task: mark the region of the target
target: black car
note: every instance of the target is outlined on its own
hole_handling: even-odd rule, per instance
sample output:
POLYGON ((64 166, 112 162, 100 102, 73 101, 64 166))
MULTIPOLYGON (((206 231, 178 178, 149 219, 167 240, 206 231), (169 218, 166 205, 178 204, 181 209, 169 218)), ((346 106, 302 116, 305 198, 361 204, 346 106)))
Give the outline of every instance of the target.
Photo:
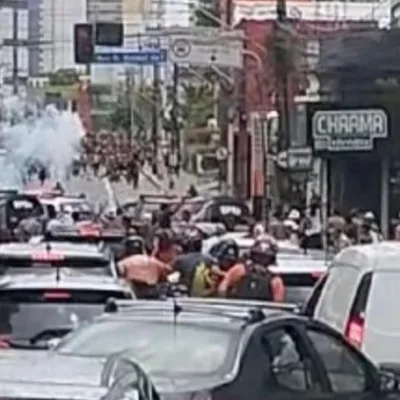
POLYGON ((180 299, 175 301, 153 302, 115 302, 108 305, 109 314, 100 317, 91 324, 74 331, 53 350, 59 354, 104 358, 115 352, 122 352, 126 357, 138 360, 150 374, 164 399, 193 399, 234 400, 274 398, 278 400, 293 399, 385 399, 388 383, 388 373, 382 373, 359 351, 347 342, 342 336, 325 325, 308 319, 270 303, 222 300, 206 301, 199 299, 180 299))
POLYGON ((5 242, 13 240, 14 230, 19 224, 22 219, 32 216, 40 217, 44 217, 44 210, 37 197, 32 195, 19 193, 14 190, 0 190, 0 241, 5 242))
POLYGON ((204 203, 201 209, 197 213, 193 215, 192 220, 194 222, 198 222, 221 223, 225 225, 228 231, 232 231, 238 226, 247 226, 249 222, 251 215, 249 207, 243 200, 228 196, 217 196, 204 203))

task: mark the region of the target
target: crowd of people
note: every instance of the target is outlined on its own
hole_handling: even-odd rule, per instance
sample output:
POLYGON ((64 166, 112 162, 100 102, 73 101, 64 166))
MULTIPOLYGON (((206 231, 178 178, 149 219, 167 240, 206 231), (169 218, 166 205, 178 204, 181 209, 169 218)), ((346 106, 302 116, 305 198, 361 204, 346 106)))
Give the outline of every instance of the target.
MULTIPOLYGON (((290 236, 292 241, 305 248, 313 248, 324 249, 328 252, 334 254, 346 247, 351 245, 375 243, 383 240, 383 236, 380 230, 379 222, 375 214, 371 211, 362 212, 356 208, 346 215, 335 209, 329 215, 325 226, 322 225, 321 207, 319 202, 315 202, 303 212, 296 208, 284 210, 280 209, 275 213, 270 224, 270 229, 274 236, 280 239, 284 239, 287 231, 291 232, 290 236)), ((400 240, 400 224, 396 223, 390 238, 400 240)))
POLYGON ((124 179, 128 184, 132 184, 134 188, 138 188, 139 182, 139 171, 146 161, 152 164, 153 160, 153 153, 150 146, 141 144, 140 146, 135 142, 131 140, 130 136, 125 133, 118 133, 105 131, 101 131, 96 134, 92 134, 88 133, 82 140, 82 151, 81 155, 80 166, 84 172, 89 172, 93 173, 95 177, 108 177, 112 183, 124 179))

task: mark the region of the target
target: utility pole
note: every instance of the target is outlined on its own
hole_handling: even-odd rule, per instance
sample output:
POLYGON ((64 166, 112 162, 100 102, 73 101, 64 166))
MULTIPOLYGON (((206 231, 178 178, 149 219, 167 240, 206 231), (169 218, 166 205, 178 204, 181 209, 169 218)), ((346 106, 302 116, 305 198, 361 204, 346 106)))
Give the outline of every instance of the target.
POLYGON ((15 5, 12 10, 13 24, 12 30, 13 30, 12 36, 13 44, 13 59, 12 72, 13 92, 15 95, 18 94, 19 78, 19 71, 18 48, 19 50, 18 43, 18 34, 19 26, 18 9, 15 5))
POLYGON ((159 134, 159 130, 160 98, 160 68, 159 64, 155 63, 153 67, 153 96, 152 119, 152 131, 151 138, 153 154, 152 171, 153 175, 158 175, 158 150, 159 134))
MULTIPOLYGON (((239 166, 237 170, 237 195, 243 198, 247 198, 249 193, 249 140, 247 122, 246 95, 246 79, 245 68, 241 72, 238 97, 238 130, 237 145, 238 151, 237 153, 239 162, 235 163, 239 166)), ((245 43, 243 48, 246 48, 245 43)))
POLYGON ((172 99, 171 119, 172 125, 172 138, 171 142, 172 146, 172 149, 177 155, 180 155, 180 131, 178 114, 179 108, 178 96, 179 74, 179 68, 177 64, 174 64, 173 71, 173 76, 172 99))
MULTIPOLYGON (((238 117, 238 125, 237 150, 238 160, 234 163, 238 165, 237 174, 236 191, 237 195, 243 198, 247 198, 249 193, 249 141, 247 121, 246 94, 246 75, 244 67, 241 72, 240 81, 238 89, 238 105, 237 109, 238 117)), ((227 13, 226 20, 230 27, 232 23, 232 0, 227 0, 227 13)), ((243 48, 246 49, 246 42, 244 42, 243 48)))
MULTIPOLYGON (((232 98, 233 92, 230 88, 227 88, 223 83, 220 87, 220 103, 222 107, 220 117, 218 123, 220 129, 221 135, 221 143, 223 147, 228 148, 229 120, 229 107, 233 100, 232 98)), ((233 4, 233 0, 226 0, 225 19, 225 28, 230 29, 232 22, 233 4)), ((228 70, 228 75, 232 76, 233 71, 230 67, 228 70)))
POLYGON ((130 130, 131 131, 127 132, 129 146, 133 145, 132 144, 135 132, 135 79, 133 71, 127 70, 126 75, 127 73, 127 95, 130 112, 130 130))
POLYGON ((290 26, 288 26, 286 0, 277 0, 277 18, 275 28, 275 72, 277 80, 277 105, 279 117, 279 136, 280 140, 279 145, 279 150, 286 150, 290 144, 290 114, 289 101, 290 97, 289 86, 289 70, 288 59, 290 48, 290 26))

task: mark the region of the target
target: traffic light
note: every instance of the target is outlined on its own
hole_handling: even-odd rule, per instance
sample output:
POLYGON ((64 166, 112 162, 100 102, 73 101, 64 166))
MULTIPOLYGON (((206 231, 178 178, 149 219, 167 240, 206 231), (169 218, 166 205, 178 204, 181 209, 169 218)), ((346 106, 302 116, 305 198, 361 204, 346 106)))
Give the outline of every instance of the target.
POLYGON ((117 23, 97 22, 95 31, 96 41, 96 45, 101 46, 123 46, 123 23, 117 23))
POLYGON ((74 38, 75 60, 75 64, 88 64, 92 62, 94 53, 94 47, 93 28, 92 24, 84 23, 74 24, 74 38))

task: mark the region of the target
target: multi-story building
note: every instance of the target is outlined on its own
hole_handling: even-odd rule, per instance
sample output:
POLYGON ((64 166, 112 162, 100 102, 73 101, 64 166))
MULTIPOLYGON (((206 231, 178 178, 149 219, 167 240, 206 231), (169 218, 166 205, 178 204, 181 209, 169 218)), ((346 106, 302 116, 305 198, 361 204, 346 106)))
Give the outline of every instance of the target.
MULTIPOLYGON (((13 33, 13 9, 4 7, 6 8, 0 8, 0 43, 4 44, 1 48, 0 53, 0 68, 2 79, 7 79, 12 77, 13 69, 13 47, 9 45, 6 45, 5 41, 12 39, 13 33)), ((23 40, 28 38, 28 11, 24 9, 17 10, 18 20, 18 28, 17 26, 18 39, 23 40)), ((28 74, 28 49, 24 46, 18 47, 18 75, 25 78, 28 74)))
POLYGON ((87 17, 86 0, 35 0, 40 1, 39 8, 40 22, 39 27, 39 47, 40 51, 39 72, 43 73, 55 71, 61 68, 68 68, 75 67, 74 58, 73 24, 80 22, 85 22, 87 17))

